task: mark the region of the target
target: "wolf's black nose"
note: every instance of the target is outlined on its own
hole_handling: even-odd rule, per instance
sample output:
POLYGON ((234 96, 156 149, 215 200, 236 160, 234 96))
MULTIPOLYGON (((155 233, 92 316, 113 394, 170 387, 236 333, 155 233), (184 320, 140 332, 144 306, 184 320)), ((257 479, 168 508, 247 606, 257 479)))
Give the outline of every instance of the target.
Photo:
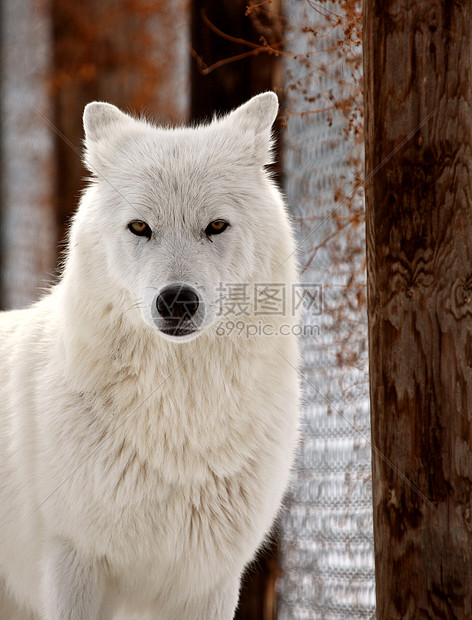
POLYGON ((164 319, 190 319, 197 311, 200 303, 198 294, 191 288, 187 286, 171 284, 163 288, 158 295, 156 303, 158 312, 164 319))

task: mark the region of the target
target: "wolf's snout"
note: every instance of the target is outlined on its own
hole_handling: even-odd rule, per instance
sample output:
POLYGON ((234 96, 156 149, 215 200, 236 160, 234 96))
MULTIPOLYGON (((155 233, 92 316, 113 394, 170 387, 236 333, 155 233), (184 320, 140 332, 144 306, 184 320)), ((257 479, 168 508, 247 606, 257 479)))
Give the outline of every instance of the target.
POLYGON ((195 290, 187 286, 177 285, 168 285, 161 290, 156 301, 157 309, 160 316, 165 319, 191 319, 196 313, 200 304, 200 299, 195 290))
POLYGON ((200 333, 203 324, 208 315, 204 298, 200 292, 191 285, 184 282, 174 282, 163 287, 152 300, 151 310, 153 323, 160 333, 170 340, 183 342, 194 338, 200 333))

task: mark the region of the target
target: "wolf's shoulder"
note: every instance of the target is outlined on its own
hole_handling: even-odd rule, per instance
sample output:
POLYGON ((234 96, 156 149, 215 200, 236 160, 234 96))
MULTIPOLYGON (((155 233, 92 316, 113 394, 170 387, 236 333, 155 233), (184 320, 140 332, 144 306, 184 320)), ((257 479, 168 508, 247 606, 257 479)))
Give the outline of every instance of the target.
POLYGON ((33 360, 36 350, 43 349, 45 344, 57 330, 57 316, 58 310, 55 306, 53 296, 49 295, 28 308, 0 311, 0 338, 2 345, 0 352, 0 368, 2 363, 10 363, 19 356, 25 356, 33 360))

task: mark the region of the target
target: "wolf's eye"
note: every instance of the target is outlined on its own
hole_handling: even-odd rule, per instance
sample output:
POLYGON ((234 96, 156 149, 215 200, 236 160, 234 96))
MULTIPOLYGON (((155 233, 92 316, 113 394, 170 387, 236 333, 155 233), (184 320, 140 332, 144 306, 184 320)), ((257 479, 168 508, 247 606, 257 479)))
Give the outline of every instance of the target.
POLYGON ((138 236, 143 236, 149 239, 151 236, 152 232, 148 224, 143 221, 139 220, 132 220, 128 225, 128 229, 134 234, 138 236))
POLYGON ((210 223, 205 230, 205 234, 208 236, 220 234, 225 231, 229 227, 229 223, 222 219, 218 219, 211 222, 210 223))

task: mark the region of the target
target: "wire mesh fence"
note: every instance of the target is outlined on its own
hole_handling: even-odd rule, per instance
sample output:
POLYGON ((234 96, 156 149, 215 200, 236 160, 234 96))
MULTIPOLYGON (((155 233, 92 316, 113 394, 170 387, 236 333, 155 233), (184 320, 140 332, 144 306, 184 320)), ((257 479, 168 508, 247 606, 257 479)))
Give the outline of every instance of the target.
POLYGON ((314 3, 301 0, 288 0, 286 6, 289 53, 286 60, 288 117, 284 143, 285 189, 298 230, 300 262, 306 287, 322 286, 322 311, 315 315, 309 308, 303 318, 305 324, 317 325, 302 340, 303 359, 302 368, 304 396, 301 438, 296 469, 282 521, 282 577, 279 583, 279 620, 323 620, 366 619, 375 617, 375 594, 372 511, 370 427, 367 370, 367 323, 364 299, 364 235, 362 193, 354 192, 362 169, 362 142, 358 138, 357 96, 360 48, 355 40, 351 40, 347 55, 338 42, 346 39, 346 21, 353 18, 345 3, 314 3))

